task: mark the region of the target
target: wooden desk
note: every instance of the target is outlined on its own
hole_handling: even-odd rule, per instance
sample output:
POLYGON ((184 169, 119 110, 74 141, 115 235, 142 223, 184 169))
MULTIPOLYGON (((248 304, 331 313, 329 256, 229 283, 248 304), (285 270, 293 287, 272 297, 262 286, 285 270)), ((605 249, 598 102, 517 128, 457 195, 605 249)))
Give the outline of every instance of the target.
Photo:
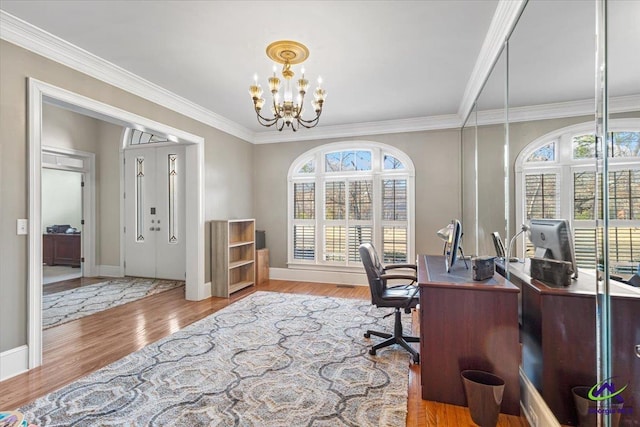
POLYGON ((80 267, 81 263, 81 234, 51 233, 43 234, 43 263, 51 266, 58 265, 63 265, 75 267, 80 267))
POLYGON ((422 399, 464 406, 466 402, 460 372, 466 369, 484 370, 499 376, 505 380, 505 388, 501 411, 508 414, 520 415, 520 399, 519 376, 520 353, 518 319, 518 288, 496 273, 493 278, 483 281, 472 281, 471 266, 466 270, 462 261, 457 262, 450 273, 446 273, 444 257, 419 255, 418 260, 418 280, 420 288, 420 335, 422 399))
MULTIPOLYGON (((594 273, 580 269, 578 278, 568 287, 551 287, 529 276, 530 267, 528 258, 525 263, 509 263, 510 281, 522 289, 522 317, 523 369, 529 379, 539 392, 560 423, 564 425, 577 425, 571 388, 578 385, 589 386, 596 384, 596 281, 594 273)), ((615 384, 619 387, 630 384, 623 396, 625 407, 633 407, 633 411, 622 415, 621 426, 640 426, 640 359, 634 356, 634 346, 640 343, 640 290, 611 280, 611 304, 612 372, 616 379, 615 384)), ((499 261, 496 265, 499 272, 504 273, 503 267, 499 261)))

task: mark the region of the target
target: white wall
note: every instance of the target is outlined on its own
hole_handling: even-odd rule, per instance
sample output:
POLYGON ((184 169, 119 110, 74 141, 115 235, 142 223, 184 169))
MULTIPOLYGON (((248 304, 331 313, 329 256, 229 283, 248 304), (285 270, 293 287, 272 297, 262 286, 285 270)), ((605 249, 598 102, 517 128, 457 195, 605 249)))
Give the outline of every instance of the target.
POLYGON ((42 169, 42 229, 44 234, 47 226, 67 224, 79 230, 81 229, 82 205, 81 182, 82 174, 78 172, 48 169, 42 169))

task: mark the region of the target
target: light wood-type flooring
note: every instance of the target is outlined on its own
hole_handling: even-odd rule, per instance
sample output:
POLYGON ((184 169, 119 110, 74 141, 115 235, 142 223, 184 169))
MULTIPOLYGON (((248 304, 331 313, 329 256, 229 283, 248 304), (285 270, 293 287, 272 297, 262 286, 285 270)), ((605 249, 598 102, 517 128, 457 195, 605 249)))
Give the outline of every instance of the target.
MULTIPOLYGON (((43 331, 44 365, 0 383, 0 410, 14 409, 111 363, 194 322, 215 312, 257 290, 271 291, 350 298, 369 299, 369 288, 361 286, 350 287, 337 285, 274 280, 270 280, 264 285, 245 289, 234 294, 229 299, 213 298, 196 302, 184 300, 184 287, 178 288, 157 294, 43 331)), ((420 386, 420 367, 412 364, 410 372, 407 426, 457 426, 474 426, 467 408, 422 400, 420 386)), ((501 414, 498 425, 502 427, 518 426, 527 427, 526 418, 501 414)), ((93 280, 75 279, 82 282, 59 283, 54 289, 59 290, 90 284, 93 280)), ((414 315, 414 332, 417 336, 418 316, 414 315)))

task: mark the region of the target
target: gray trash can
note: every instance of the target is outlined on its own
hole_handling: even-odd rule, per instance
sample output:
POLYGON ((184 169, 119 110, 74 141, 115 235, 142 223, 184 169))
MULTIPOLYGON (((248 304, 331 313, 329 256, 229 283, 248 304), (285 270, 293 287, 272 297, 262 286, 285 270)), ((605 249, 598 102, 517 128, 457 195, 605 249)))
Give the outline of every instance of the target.
POLYGON ((503 379, 493 374, 484 371, 474 370, 463 370, 461 374, 468 405, 472 420, 481 427, 495 427, 497 423, 504 391, 505 383, 503 379))

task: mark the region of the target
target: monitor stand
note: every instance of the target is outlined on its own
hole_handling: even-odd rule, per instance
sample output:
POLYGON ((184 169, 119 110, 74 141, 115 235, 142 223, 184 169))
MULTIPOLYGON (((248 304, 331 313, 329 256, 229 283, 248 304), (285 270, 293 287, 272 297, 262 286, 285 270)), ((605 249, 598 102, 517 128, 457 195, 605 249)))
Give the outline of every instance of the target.
MULTIPOLYGON (((459 246, 458 249, 460 253, 460 257, 459 258, 463 260, 465 267, 467 270, 469 269, 463 250, 461 246, 459 246)), ((444 255, 445 261, 445 268, 448 274, 453 266, 454 265, 449 265, 449 259, 447 255, 446 254, 446 246, 445 249, 445 257, 444 255)))
POLYGON ((469 269, 466 259, 464 255, 463 250, 461 246, 459 246, 460 257, 463 261, 466 269, 469 269))

